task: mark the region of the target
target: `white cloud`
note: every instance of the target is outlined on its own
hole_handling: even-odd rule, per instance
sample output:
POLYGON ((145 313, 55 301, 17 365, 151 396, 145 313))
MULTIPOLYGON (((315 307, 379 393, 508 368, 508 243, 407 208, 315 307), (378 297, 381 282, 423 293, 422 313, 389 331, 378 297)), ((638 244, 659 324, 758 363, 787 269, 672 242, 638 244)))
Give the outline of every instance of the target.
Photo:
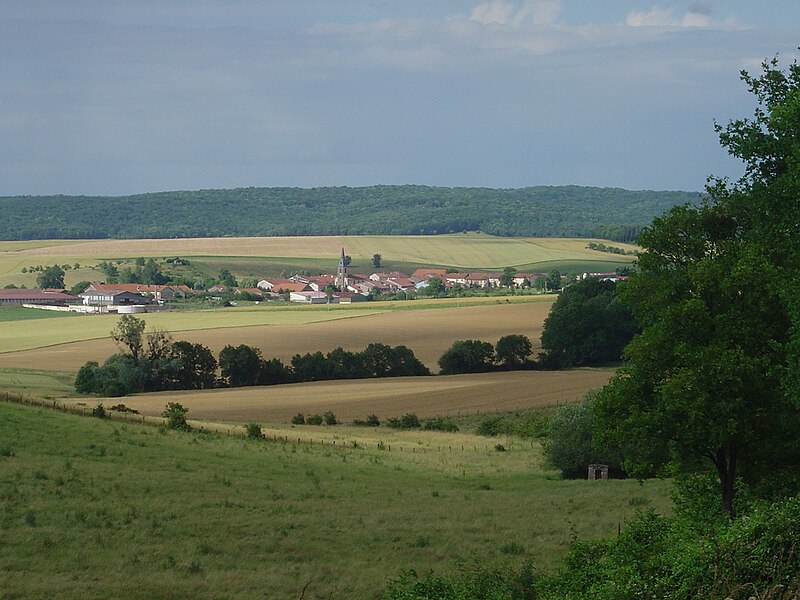
POLYGON ((530 20, 536 25, 542 25, 554 23, 560 10, 560 0, 527 0, 518 8, 516 3, 505 0, 490 0, 475 6, 470 14, 469 19, 485 25, 492 24, 506 25, 516 28, 530 20))
POLYGON ((675 28, 722 29, 742 29, 743 27, 735 18, 729 17, 721 21, 712 20, 709 7, 702 3, 694 3, 682 16, 677 17, 673 8, 654 6, 648 11, 640 11, 634 10, 630 11, 625 20, 625 24, 630 27, 675 28))

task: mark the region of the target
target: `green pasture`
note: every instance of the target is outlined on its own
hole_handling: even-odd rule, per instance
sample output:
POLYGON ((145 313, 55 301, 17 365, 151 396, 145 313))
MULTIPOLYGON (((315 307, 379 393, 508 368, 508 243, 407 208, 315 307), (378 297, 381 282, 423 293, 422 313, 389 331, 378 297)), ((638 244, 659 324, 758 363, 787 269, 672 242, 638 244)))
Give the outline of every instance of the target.
POLYGON ((0 389, 19 394, 41 397, 55 395, 74 394, 74 373, 28 369, 0 369, 0 389))
MULTIPOLYGON (((146 321, 148 329, 159 329, 174 332, 196 330, 282 324, 303 324, 380 313, 381 308, 324 307, 307 310, 300 308, 285 310, 269 307, 191 311, 171 311, 136 315, 146 321)), ((0 353, 49 346, 64 343, 109 337, 109 333, 121 317, 117 315, 80 315, 79 318, 65 316, 60 318, 9 321, 4 323, 0 332, 0 353)))
MULTIPOLYGON (((457 467, 468 462, 417 463, 412 453, 358 447, 267 442, 213 434, 181 433, 0 403, 0 568, 4 598, 302 598, 369 598, 402 569, 447 571, 463 560, 483 563, 532 561, 538 571, 553 568, 575 536, 592 539, 612 534, 641 507, 669 510, 667 482, 563 481, 538 466, 542 459, 538 445, 503 452, 465 450, 476 462, 495 461, 499 466, 490 470, 457 467)), ((448 434, 430 432, 439 444, 446 444, 448 434)))
MULTIPOLYGON (((0 322, 46 319, 69 317, 77 317, 77 313, 26 308, 20 305, 8 305, 6 306, 0 306, 0 322)), ((1 338, 3 333, 0 333, 1 338)))

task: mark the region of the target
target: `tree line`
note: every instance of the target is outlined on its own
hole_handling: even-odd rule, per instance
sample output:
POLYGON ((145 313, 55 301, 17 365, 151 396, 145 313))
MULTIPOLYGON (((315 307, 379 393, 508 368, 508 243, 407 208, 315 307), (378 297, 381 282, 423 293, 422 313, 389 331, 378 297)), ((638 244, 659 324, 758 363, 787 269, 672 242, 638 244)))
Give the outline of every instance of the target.
POLYGON ((674 205, 699 201, 699 192, 646 191, 574 186, 544 186, 515 189, 453 188, 410 185, 368 187, 280 188, 250 188, 163 192, 120 197, 80 196, 0 197, 0 239, 66 239, 305 235, 360 235, 437 234, 479 231, 496 236, 599 237, 627 242, 633 241, 641 227, 674 205))

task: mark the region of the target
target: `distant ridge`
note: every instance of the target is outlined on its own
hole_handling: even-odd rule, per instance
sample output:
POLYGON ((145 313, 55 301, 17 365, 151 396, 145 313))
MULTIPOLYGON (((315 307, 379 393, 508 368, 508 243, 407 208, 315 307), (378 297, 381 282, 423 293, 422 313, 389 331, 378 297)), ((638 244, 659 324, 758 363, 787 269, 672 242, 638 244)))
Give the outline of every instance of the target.
POLYGON ((383 185, 367 187, 274 188, 242 188, 223 190, 174 191, 125 196, 24 196, 0 197, 0 239, 11 240, 39 239, 208 237, 228 236, 437 234, 475 230, 498 236, 553 237, 602 237, 624 241, 634 239, 642 227, 674 205, 697 202, 701 193, 672 191, 632 191, 623 189, 571 186, 545 186, 510 189, 433 187, 414 185, 383 185))

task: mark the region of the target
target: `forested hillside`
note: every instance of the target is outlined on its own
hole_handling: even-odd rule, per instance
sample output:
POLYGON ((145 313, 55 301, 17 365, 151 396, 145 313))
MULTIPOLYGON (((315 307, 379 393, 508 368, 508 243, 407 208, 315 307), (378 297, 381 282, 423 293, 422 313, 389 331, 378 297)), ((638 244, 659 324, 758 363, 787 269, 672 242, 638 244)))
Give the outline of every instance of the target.
POLYGON ((477 230, 497 236, 570 237, 596 236, 625 241, 634 239, 641 227, 676 204, 698 201, 698 192, 630 191, 616 188, 566 187, 534 187, 518 189, 452 188, 405 185, 399 186, 300 188, 243 188, 226 190, 174 191, 120 197, 82 196, 34 196, 0 197, 0 239, 12 240, 35 239, 200 237, 225 236, 401 234, 434 234, 477 230))

